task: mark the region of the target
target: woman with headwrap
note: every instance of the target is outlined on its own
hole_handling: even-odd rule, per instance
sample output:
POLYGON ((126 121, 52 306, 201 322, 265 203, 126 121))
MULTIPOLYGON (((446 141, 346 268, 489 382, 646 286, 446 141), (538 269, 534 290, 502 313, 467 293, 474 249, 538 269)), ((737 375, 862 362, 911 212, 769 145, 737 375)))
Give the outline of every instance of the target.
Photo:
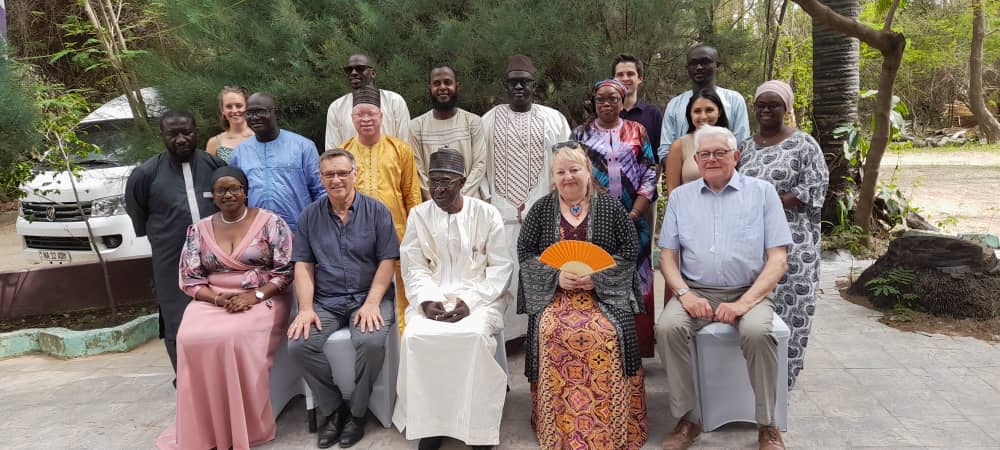
POLYGON ((572 138, 587 146, 587 155, 591 162, 595 181, 606 189, 611 196, 620 200, 636 227, 639 239, 639 249, 637 259, 637 269, 642 297, 641 302, 645 307, 646 314, 636 315, 636 324, 640 352, 643 357, 652 357, 654 352, 653 337, 653 275, 651 263, 651 225, 646 216, 647 209, 655 206, 657 177, 655 155, 645 129, 640 123, 619 118, 627 88, 618 79, 608 79, 595 83, 591 97, 594 117, 574 130, 572 138))
POLYGON ((741 144, 739 170, 742 174, 765 180, 774 185, 780 196, 794 241, 788 255, 788 270, 776 287, 774 299, 775 310, 791 330, 788 351, 788 386, 793 386, 797 376, 803 367, 804 355, 815 307, 819 279, 821 212, 828 184, 828 170, 822 151, 817 143, 810 135, 785 124, 784 116, 794 106, 792 88, 782 81, 774 80, 763 83, 757 90, 753 99, 753 106, 760 129, 758 133, 741 144))
POLYGON ((291 300, 283 293, 292 280, 292 234, 284 220, 267 210, 247 207, 247 177, 239 168, 223 165, 212 174, 212 196, 220 211, 189 227, 179 263, 180 288, 194 299, 185 310, 177 338, 177 421, 156 440, 158 448, 224 448, 245 449, 274 439, 276 428, 270 400, 269 381, 274 352, 285 339, 291 300))

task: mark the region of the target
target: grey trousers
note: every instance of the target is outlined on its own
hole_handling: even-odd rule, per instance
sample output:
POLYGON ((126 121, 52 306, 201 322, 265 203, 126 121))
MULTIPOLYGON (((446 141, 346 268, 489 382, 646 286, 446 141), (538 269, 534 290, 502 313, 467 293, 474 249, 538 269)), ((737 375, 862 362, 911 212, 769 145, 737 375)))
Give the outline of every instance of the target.
MULTIPOLYGON (((696 409, 698 401, 692 376, 692 366, 689 342, 695 332, 712 322, 691 317, 676 298, 672 297, 657 320, 655 330, 657 349, 662 363, 666 368, 670 411, 674 417, 680 418, 696 409)), ((742 353, 746 361, 751 385, 754 391, 756 411, 755 418, 759 426, 775 425, 775 412, 777 368, 777 342, 772 333, 773 301, 767 297, 755 306, 737 321, 742 353)), ((736 301, 740 294, 726 296, 725 300, 736 301)), ((721 301, 709 299, 714 311, 721 301)))
POLYGON ((316 407, 320 416, 329 416, 343 405, 344 400, 341 392, 334 381, 330 364, 324 352, 323 348, 330 335, 344 326, 350 326, 351 340, 356 351, 355 368, 355 388, 351 397, 349 408, 353 417, 366 417, 372 388, 382 369, 385 355, 385 344, 389 332, 396 332, 394 301, 390 298, 381 302, 380 311, 386 325, 377 331, 364 333, 358 328, 352 325, 360 305, 345 310, 343 314, 335 314, 314 303, 313 307, 320 319, 323 329, 319 332, 313 324, 308 338, 289 341, 289 351, 302 368, 306 382, 312 392, 316 407))

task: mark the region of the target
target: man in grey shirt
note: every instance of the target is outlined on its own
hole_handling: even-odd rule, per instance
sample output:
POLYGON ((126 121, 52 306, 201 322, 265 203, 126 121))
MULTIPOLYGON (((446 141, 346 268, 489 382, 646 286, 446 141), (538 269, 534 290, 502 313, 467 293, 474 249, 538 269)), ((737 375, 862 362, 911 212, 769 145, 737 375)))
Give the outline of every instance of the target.
POLYGON ((382 369, 388 332, 394 332, 395 310, 392 280, 396 261, 399 257, 399 242, 388 208, 381 203, 354 190, 357 170, 353 155, 341 148, 325 152, 320 158, 320 177, 328 195, 308 205, 299 217, 292 257, 295 262, 295 286, 299 310, 298 315, 289 327, 290 351, 305 371, 305 379, 314 395, 318 412, 330 419, 318 433, 318 448, 327 448, 338 442, 341 448, 351 447, 362 439, 372 387, 382 369), (355 369, 355 389, 349 402, 345 400, 335 383, 323 347, 331 334, 348 325, 356 352, 355 369))
POLYGON ((686 449, 701 432, 701 419, 695 412, 696 399, 688 342, 696 331, 714 321, 736 325, 755 397, 760 449, 784 449, 775 421, 777 362, 776 341, 772 333, 773 302, 770 294, 787 269, 787 247, 793 242, 780 200, 772 184, 735 172, 739 156, 735 137, 726 127, 704 126, 695 133, 696 159, 702 178, 683 185, 671 192, 660 235, 660 268, 668 286, 674 294, 657 320, 656 335, 659 354, 667 371, 669 403, 672 415, 681 419, 662 445, 664 449, 686 449))

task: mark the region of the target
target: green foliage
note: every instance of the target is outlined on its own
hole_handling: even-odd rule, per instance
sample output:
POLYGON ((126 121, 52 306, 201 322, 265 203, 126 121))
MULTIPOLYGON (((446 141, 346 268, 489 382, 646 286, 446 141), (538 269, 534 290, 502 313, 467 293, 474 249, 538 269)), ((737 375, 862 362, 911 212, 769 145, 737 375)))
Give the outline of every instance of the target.
POLYGON ((896 267, 865 283, 865 288, 871 294, 877 297, 887 298, 894 301, 892 320, 905 322, 912 320, 912 303, 919 299, 918 295, 910 291, 917 275, 914 270, 904 267, 896 267))
POLYGON ((869 237, 860 226, 855 225, 845 222, 833 225, 828 233, 824 234, 821 243, 822 250, 828 250, 846 249, 856 256, 861 256, 867 251, 869 237))
MULTIPOLYGON (((17 187, 26 176, 31 164, 25 164, 26 157, 38 146, 40 139, 33 126, 37 112, 32 101, 30 84, 25 74, 25 67, 18 65, 11 60, 0 58, 0 196, 14 197, 18 194, 17 187)), ((5 51, 0 48, 0 55, 5 51)), ((0 39, 0 47, 4 43, 0 39)))
MULTIPOLYGON (((946 105, 955 100, 968 100, 965 96, 968 85, 968 61, 971 42, 971 9, 966 1, 909 0, 903 13, 897 12, 893 29, 906 35, 907 43, 895 85, 895 91, 910 107, 910 113, 906 115, 918 131, 953 126, 946 114, 946 105)), ((987 71, 984 80, 987 92, 1000 88, 1000 78, 995 75, 1000 67, 1000 39, 986 39, 984 43, 984 60, 987 71)), ((876 85, 880 71, 881 59, 877 51, 862 43, 861 74, 862 85, 876 85)), ((861 22, 880 28, 884 20, 886 0, 862 3, 861 22)), ((983 2, 987 30, 1000 29, 1000 2, 983 2)))
MULTIPOLYGON (((567 1, 538 2, 521 0, 507 2, 411 0, 366 1, 344 0, 245 2, 230 0, 181 0, 164 3, 164 19, 176 44, 159 50, 144 60, 146 84, 159 87, 168 107, 181 107, 194 111, 205 139, 219 130, 216 95, 223 85, 242 85, 251 90, 274 93, 279 103, 281 125, 322 143, 327 105, 350 90, 341 69, 351 53, 366 53, 376 61, 378 86, 398 92, 406 99, 413 118, 431 108, 426 83, 431 65, 448 62, 456 67, 461 85, 460 106, 479 115, 506 100, 501 81, 510 55, 520 53, 532 56, 538 71, 537 102, 560 109, 573 123, 584 120, 583 104, 594 81, 610 76, 613 55, 629 51, 647 62, 643 99, 662 105, 674 94, 690 88, 683 61, 687 50, 699 32, 692 10, 693 0, 618 0, 598 8, 567 1), (663 20, 665 11, 670 11, 670 20, 663 20)), ((711 41, 721 51, 725 64, 719 83, 746 91, 755 87, 754 71, 760 72, 753 48, 758 45, 749 31, 718 23, 711 41)))

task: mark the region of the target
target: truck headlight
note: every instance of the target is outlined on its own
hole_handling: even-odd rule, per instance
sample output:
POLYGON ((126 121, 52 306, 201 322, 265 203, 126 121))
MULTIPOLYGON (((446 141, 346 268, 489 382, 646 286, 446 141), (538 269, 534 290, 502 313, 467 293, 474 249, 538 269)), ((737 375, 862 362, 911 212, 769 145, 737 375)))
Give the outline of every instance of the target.
POLYGON ((115 196, 107 197, 93 201, 90 216, 93 217, 107 217, 115 215, 120 215, 126 213, 123 195, 119 195, 115 196))

